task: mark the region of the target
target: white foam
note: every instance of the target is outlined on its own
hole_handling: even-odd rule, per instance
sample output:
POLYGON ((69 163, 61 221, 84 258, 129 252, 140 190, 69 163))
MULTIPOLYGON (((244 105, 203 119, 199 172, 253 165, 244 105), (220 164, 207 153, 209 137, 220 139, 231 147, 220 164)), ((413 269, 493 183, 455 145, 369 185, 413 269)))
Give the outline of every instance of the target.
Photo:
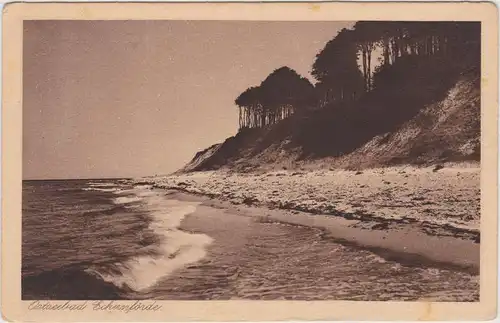
POLYGON ((123 197, 118 197, 114 199, 114 203, 117 204, 126 204, 136 202, 138 202, 142 200, 142 198, 137 196, 130 196, 132 197, 126 196, 121 196, 123 197))
POLYGON ((134 188, 138 190, 147 189, 151 189, 152 187, 152 185, 142 184, 144 185, 136 185, 134 188))
MULTIPOLYGON (((178 229, 184 217, 194 212, 199 203, 172 200, 168 199, 162 194, 142 188, 136 188, 136 197, 127 197, 127 201, 144 199, 144 205, 154 219, 150 226, 162 239, 158 250, 160 255, 156 257, 147 255, 134 258, 123 264, 122 275, 100 274, 103 279, 120 287, 125 285, 136 291, 142 291, 152 287, 159 281, 173 272, 191 263, 197 262, 206 256, 206 247, 212 242, 212 238, 203 234, 191 234, 178 229)), ((124 202, 124 198, 117 198, 124 202)))
POLYGON ((116 189, 115 193, 118 194, 125 194, 134 195, 140 197, 144 197, 158 195, 158 192, 151 190, 152 186, 150 185, 137 185, 132 188, 128 189, 116 189))
POLYGON ((83 188, 84 191, 93 191, 110 192, 118 192, 121 190, 117 188, 105 188, 91 187, 89 188, 83 188))
POLYGON ((104 183, 94 182, 90 182, 89 181, 88 186, 95 187, 113 187, 117 185, 114 183, 104 183))

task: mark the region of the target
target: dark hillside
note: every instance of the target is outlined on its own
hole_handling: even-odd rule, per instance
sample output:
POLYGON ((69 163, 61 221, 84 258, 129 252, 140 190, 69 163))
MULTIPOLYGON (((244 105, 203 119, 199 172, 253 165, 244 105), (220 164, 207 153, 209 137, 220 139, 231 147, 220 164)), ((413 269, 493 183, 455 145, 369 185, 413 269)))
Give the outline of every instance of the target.
MULTIPOLYGON (((415 58, 409 56, 389 67, 387 72, 394 76, 388 82, 376 88, 358 101, 340 105, 333 104, 329 106, 314 118, 310 118, 302 125, 300 133, 295 134, 294 142, 303 149, 301 158, 313 158, 345 155, 355 150, 375 136, 396 131, 406 122, 414 117, 427 106, 441 101, 445 99, 449 91, 459 80, 460 74, 448 68, 438 59, 420 62, 415 58)), ((474 78, 474 72, 470 72, 468 76, 474 78)))
POLYGON ((420 164, 453 161, 480 161, 480 78, 476 70, 456 77, 454 82, 435 82, 432 96, 419 96, 410 92, 397 92, 394 100, 390 93, 372 93, 379 96, 378 104, 358 102, 355 106, 337 106, 303 115, 295 115, 272 127, 247 129, 228 139, 224 143, 214 146, 199 154, 185 169, 189 171, 216 169, 223 167, 234 168, 238 170, 249 168, 262 169, 311 165, 322 160, 333 167, 358 168, 382 166, 400 164, 420 164), (201 155, 203 161, 198 163, 201 155), (360 109, 364 113, 356 113, 360 109))

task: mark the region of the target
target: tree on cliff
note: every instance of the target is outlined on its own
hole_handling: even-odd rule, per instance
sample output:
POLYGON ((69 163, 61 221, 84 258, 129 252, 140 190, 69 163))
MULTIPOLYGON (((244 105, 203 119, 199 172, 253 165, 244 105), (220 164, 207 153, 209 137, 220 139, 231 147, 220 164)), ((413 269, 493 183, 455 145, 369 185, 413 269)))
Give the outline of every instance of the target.
POLYGON ((340 101, 353 100, 360 96, 363 91, 364 82, 363 77, 357 63, 358 53, 353 30, 342 29, 336 37, 327 43, 321 52, 317 55, 313 65, 311 74, 318 81, 317 85, 318 105, 323 106, 331 102, 340 101))
POLYGON ((292 69, 285 66, 273 71, 261 84, 263 99, 263 103, 265 110, 269 115, 267 124, 271 124, 288 117, 295 112, 308 107, 312 98, 314 87, 306 78, 302 77, 292 69))
MULTIPOLYGON (((329 41, 317 56, 312 67, 312 74, 318 82, 316 86, 316 90, 320 107, 329 103, 355 99, 361 97, 360 84, 365 93, 371 91, 374 87, 374 74, 379 73, 384 74, 387 69, 401 59, 412 56, 412 62, 423 62, 431 58, 446 58, 442 61, 443 65, 458 67, 469 64, 477 64, 480 57, 480 24, 472 22, 400 22, 360 21, 355 24, 353 29, 342 29, 336 37, 329 41), (376 51, 381 53, 381 64, 376 69, 372 64, 372 54, 376 51), (362 59, 358 68, 358 58, 362 59)), ((401 68, 401 71, 415 69, 415 63, 408 63, 406 68, 401 68)), ((386 73, 389 78, 391 73, 386 73)))
POLYGON ((252 128, 257 126, 257 120, 259 112, 261 105, 261 89, 258 87, 250 87, 242 93, 236 98, 235 103, 239 109, 239 128, 252 128))
POLYGON ((381 40, 380 33, 378 29, 374 27, 372 22, 359 21, 355 24, 354 29, 354 40, 357 46, 358 52, 361 52, 362 60, 362 69, 364 84, 364 88, 365 92, 371 91, 372 85, 372 54, 381 40))
POLYGON ((234 101, 239 108, 239 129, 261 127, 275 123, 297 112, 307 110, 311 107, 323 107, 356 100, 378 87, 386 85, 401 88, 401 82, 405 82, 413 78, 425 79, 433 76, 438 77, 444 73, 454 72, 470 68, 479 68, 480 56, 480 23, 470 22, 402 22, 358 21, 352 29, 342 29, 316 56, 311 73, 318 82, 313 86, 308 80, 286 66, 274 70, 259 86, 249 88, 234 101), (380 54, 380 66, 373 66, 373 55, 376 52, 380 54))
POLYGON ((267 125, 273 124, 290 116, 295 112, 306 109, 313 104, 312 100, 314 93, 314 87, 306 78, 302 77, 293 70, 286 66, 275 70, 257 87, 252 87, 244 91, 235 101, 240 110, 239 124, 240 128, 250 128, 263 127, 267 125))

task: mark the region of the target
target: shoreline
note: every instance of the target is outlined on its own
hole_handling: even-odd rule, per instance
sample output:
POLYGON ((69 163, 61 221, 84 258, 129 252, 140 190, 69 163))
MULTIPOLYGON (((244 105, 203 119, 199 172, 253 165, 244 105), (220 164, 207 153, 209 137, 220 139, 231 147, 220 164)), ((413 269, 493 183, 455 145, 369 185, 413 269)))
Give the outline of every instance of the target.
POLYGON ((360 171, 338 170, 279 170, 263 173, 238 173, 226 171, 211 171, 187 173, 137 179, 135 183, 151 185, 155 188, 165 190, 167 195, 174 199, 199 202, 203 205, 241 216, 251 217, 256 221, 267 223, 282 223, 322 230, 322 239, 327 239, 340 244, 369 251, 387 259, 413 266, 438 267, 478 274, 480 262, 480 168, 468 163, 435 169, 427 167, 418 168, 407 166, 372 169, 360 171))
MULTIPOLYGON (((204 196, 190 194, 181 191, 169 190, 166 194, 169 198, 182 201, 191 201, 201 202, 202 208, 196 210, 193 214, 202 216, 203 208, 207 207, 220 210, 224 213, 252 218, 256 222, 283 224, 322 230, 321 239, 327 239, 344 246, 351 247, 371 252, 388 261, 393 261, 410 267, 433 268, 445 269, 466 272, 473 275, 479 275, 480 259, 480 244, 458 238, 442 236, 432 236, 424 234, 411 225, 403 229, 373 230, 357 227, 350 227, 358 221, 327 215, 314 215, 303 212, 295 213, 285 210, 273 210, 255 206, 238 205, 204 196), (404 241, 411 241, 411 243, 401 243, 404 241)), ((179 229, 183 229, 182 222, 179 229)), ((192 214, 185 216, 189 218, 192 214)))
POLYGON ((191 194, 204 196, 230 202, 235 205, 246 204, 272 209, 282 209, 317 214, 324 214, 376 224, 383 226, 401 223, 422 223, 424 231, 434 235, 450 235, 480 242, 480 168, 470 164, 454 164, 453 167, 437 168, 419 168, 408 166, 369 169, 364 171, 336 170, 281 170, 262 173, 238 173, 225 170, 193 172, 166 176, 144 178, 137 183, 145 183, 161 189, 172 189, 191 194))

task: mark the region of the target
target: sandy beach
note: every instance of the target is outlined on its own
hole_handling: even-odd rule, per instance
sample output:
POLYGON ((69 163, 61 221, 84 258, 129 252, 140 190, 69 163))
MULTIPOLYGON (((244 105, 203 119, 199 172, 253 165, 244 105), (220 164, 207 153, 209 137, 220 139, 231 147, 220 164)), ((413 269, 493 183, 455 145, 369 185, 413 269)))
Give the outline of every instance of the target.
POLYGON ((169 176, 146 178, 145 181, 159 188, 171 189, 197 195, 205 196, 236 205, 248 205, 264 207, 268 209, 280 209, 319 215, 330 215, 345 219, 358 221, 357 226, 372 229, 384 229, 395 228, 409 224, 418 224, 420 230, 430 235, 458 237, 479 242, 480 238, 480 169, 473 163, 438 169, 431 167, 426 168, 406 167, 372 169, 363 171, 330 170, 298 171, 278 171, 263 173, 249 173, 245 174, 221 171, 195 172, 169 176))
POLYGON ((204 172, 143 179, 155 187, 164 189, 167 199, 200 203, 195 212, 186 216, 179 229, 191 233, 205 234, 213 239, 203 259, 171 274, 161 285, 164 289, 160 294, 166 299, 289 299, 408 300, 426 299, 448 301, 473 301, 479 298, 479 185, 471 187, 475 180, 479 181, 479 171, 473 167, 439 169, 380 169, 356 173, 344 171, 277 172, 261 174, 242 174, 223 172, 204 172))

